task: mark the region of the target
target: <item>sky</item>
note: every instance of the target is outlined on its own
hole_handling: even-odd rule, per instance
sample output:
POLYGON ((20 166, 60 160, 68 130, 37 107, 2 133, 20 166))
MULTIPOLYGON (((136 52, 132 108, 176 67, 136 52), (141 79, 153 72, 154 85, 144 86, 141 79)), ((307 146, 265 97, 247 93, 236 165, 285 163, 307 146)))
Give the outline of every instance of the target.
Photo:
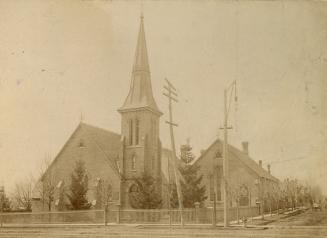
POLYGON ((141 10, 144 15, 144 21, 154 96, 160 109, 164 112, 160 126, 160 136, 165 148, 170 146, 168 126, 163 122, 167 119, 167 99, 162 95, 165 76, 174 84, 178 91, 179 101, 174 107, 174 119, 180 126, 175 130, 177 147, 189 140, 197 156, 217 138, 222 138, 223 110, 223 91, 236 79, 238 102, 230 103, 229 124, 234 127, 229 132, 229 142, 240 149, 242 141, 249 141, 249 153, 254 160, 263 160, 263 166, 271 165, 272 174, 281 179, 286 177, 310 180, 320 185, 327 195, 327 150, 327 105, 326 101, 327 83, 327 3, 316 1, 129 1, 84 0, 78 1, 49 0, 11 1, 0 0, 0 181, 10 192, 14 185, 32 175, 37 177, 42 163, 46 157, 54 158, 83 118, 83 122, 120 133, 120 114, 116 111, 123 103, 129 89, 141 10))

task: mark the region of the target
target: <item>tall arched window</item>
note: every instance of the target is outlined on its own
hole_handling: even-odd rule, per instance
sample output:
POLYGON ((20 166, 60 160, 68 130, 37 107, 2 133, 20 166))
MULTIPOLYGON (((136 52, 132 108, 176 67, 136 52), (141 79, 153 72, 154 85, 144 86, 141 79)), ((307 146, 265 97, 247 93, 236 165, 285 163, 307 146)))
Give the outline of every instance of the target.
POLYGON ((129 120, 129 145, 132 145, 133 143, 133 120, 129 120))
POLYGON ((139 124, 139 119, 136 119, 135 122, 135 144, 138 145, 139 143, 139 132, 140 132, 139 128, 140 124, 139 126, 140 122, 139 124))
POLYGON ((247 186, 243 184, 243 185, 240 186, 240 190, 239 205, 242 206, 248 206, 249 204, 249 191, 247 186))
POLYGON ((136 157, 134 154, 132 157, 131 164, 131 168, 132 170, 136 170, 136 157))

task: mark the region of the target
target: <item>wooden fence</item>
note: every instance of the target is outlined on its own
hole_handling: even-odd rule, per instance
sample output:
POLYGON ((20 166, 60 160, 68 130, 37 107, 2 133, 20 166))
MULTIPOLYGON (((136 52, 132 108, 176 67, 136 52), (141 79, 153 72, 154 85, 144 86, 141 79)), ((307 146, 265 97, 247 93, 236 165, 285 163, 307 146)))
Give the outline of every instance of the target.
MULTIPOLYGON (((148 223, 167 224, 179 224, 181 219, 179 210, 175 209, 170 210, 166 209, 155 209, 151 210, 133 209, 116 209, 98 210, 68 211, 53 212, 23 213, 0 213, 0 221, 4 224, 96 224, 119 223, 150 224, 148 223)), ((198 208, 187 209, 183 209, 183 218, 185 224, 211 224, 213 220, 213 208, 198 208)), ((240 207, 239 209, 235 208, 230 208, 229 213, 229 220, 235 220, 238 218, 247 217, 247 218, 259 215, 258 208, 256 207, 240 207)), ((223 208, 217 208, 216 211, 217 222, 223 221, 223 208)))

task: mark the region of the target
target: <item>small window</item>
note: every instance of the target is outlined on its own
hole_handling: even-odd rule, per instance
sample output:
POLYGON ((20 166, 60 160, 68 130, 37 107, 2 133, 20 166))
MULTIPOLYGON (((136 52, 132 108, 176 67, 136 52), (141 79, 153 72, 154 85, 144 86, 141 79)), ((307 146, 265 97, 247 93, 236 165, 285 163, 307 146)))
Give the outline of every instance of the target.
POLYGON ((79 145, 80 148, 84 148, 85 146, 85 144, 83 140, 80 140, 79 145))
POLYGON ((220 151, 217 151, 216 154, 215 158, 222 158, 222 155, 220 151))
POLYGON ((134 155, 133 154, 131 164, 131 168, 132 170, 136 170, 136 156, 134 155))

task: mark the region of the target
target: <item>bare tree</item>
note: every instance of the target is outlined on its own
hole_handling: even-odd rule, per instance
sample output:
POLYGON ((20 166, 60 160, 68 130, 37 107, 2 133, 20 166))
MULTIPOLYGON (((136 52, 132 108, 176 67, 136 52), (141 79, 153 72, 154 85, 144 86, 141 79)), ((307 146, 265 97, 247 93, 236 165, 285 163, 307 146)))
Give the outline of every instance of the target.
POLYGON ((28 178, 23 181, 19 183, 16 183, 16 184, 13 196, 19 207, 22 208, 27 211, 31 211, 32 207, 32 196, 33 180, 32 178, 28 178))
POLYGON ((99 199, 99 203, 101 207, 102 208, 103 208, 109 205, 109 204, 112 200, 113 193, 112 188, 111 182, 106 180, 100 180, 98 195, 99 199))
POLYGON ((51 211, 52 203, 54 199, 55 185, 55 177, 53 171, 49 169, 51 163, 50 159, 46 159, 44 162, 44 171, 42 174, 42 188, 41 195, 43 203, 44 204, 47 206, 49 211, 51 211))
POLYGON ((49 212, 52 208, 52 204, 54 200, 55 186, 55 173, 50 169, 51 161, 50 156, 47 155, 44 159, 40 165, 39 178, 35 182, 34 190, 38 195, 42 203, 43 210, 46 206, 49 212))

